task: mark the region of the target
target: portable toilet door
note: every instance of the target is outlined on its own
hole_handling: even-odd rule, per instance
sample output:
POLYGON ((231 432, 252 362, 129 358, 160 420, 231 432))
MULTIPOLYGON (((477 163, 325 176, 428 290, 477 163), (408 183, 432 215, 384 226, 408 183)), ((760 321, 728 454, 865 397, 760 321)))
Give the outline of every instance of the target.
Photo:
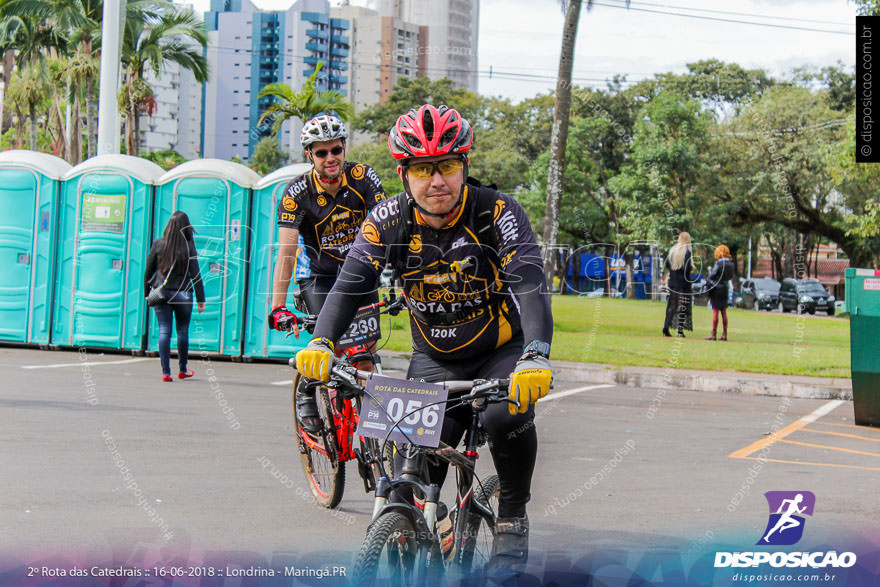
MULTIPOLYGON (((189 333, 189 353, 209 352, 232 356, 241 356, 243 332, 248 253, 248 229, 251 188, 261 177, 255 172, 242 164, 216 159, 198 159, 181 164, 164 174, 157 182, 154 210, 153 239, 161 237, 165 227, 173 212, 179 210, 187 214, 195 231, 194 237, 206 299, 206 308, 203 313, 193 312, 189 333)), ((158 350, 158 324, 154 314, 150 316, 149 350, 158 350)), ((172 348, 176 348, 176 333, 172 331, 172 348)))
MULTIPOLYGON (((267 316, 271 309, 272 285, 278 249, 278 230, 276 213, 278 204, 284 196, 285 189, 290 181, 311 170, 311 163, 298 163, 281 168, 263 178, 254 187, 251 221, 253 241, 251 245, 251 263, 249 269, 249 279, 244 350, 245 357, 291 357, 308 343, 309 336, 301 335, 298 339, 269 328, 267 316)), ((308 259, 305 255, 301 236, 300 246, 286 301, 287 307, 294 311, 293 293, 294 281, 309 276, 308 259)))
POLYGON ((149 246, 150 206, 154 182, 165 171, 146 159, 124 155, 108 154, 86 160, 69 171, 62 186, 59 226, 59 249, 53 322, 52 343, 63 346, 87 346, 138 351, 144 348, 146 302, 143 287, 145 264, 149 246))
POLYGON ((0 153, 0 257, 3 269, 0 273, 0 341, 17 342, 46 345, 50 342, 50 332, 55 259, 57 205, 60 179, 72 168, 67 162, 53 155, 23 150, 11 150, 0 153))

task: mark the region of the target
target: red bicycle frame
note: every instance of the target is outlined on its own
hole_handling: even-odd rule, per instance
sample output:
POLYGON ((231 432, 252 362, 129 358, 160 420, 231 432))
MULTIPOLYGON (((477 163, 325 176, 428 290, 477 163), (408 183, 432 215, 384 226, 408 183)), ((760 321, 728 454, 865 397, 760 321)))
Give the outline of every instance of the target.
MULTIPOLYGON (((359 416, 356 407, 350 399, 339 398, 335 389, 327 387, 336 438, 336 446, 338 450, 336 458, 339 462, 343 462, 356 459, 353 441, 355 432, 357 428, 359 416)), ((312 449, 331 457, 324 446, 324 442, 316 441, 312 434, 301 428, 303 441, 312 449)), ((344 350, 345 354, 350 357, 368 351, 366 345, 359 345, 344 350)), ((358 364, 354 365, 359 368, 358 364)))

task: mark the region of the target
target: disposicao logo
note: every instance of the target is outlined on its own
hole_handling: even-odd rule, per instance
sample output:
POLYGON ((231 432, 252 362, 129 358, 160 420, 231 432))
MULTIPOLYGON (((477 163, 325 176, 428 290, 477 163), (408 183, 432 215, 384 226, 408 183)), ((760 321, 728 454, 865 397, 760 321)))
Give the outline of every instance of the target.
POLYGON ((808 491, 769 491, 764 494, 769 506, 770 512, 768 523, 762 537, 756 544, 761 546, 768 545, 782 546, 795 544, 802 538, 805 522, 804 515, 812 516, 815 504, 815 495, 808 491))
MULTIPOLYGON (((787 546, 796 544, 802 538, 805 525, 805 516, 813 516, 816 499, 814 493, 807 491, 771 491, 765 493, 769 508, 769 517, 767 525, 758 542, 757 546, 787 546)), ((823 551, 815 552, 716 552, 714 567, 756 567, 763 564, 768 564, 772 567, 805 568, 846 568, 854 566, 858 557, 852 552, 823 551)))

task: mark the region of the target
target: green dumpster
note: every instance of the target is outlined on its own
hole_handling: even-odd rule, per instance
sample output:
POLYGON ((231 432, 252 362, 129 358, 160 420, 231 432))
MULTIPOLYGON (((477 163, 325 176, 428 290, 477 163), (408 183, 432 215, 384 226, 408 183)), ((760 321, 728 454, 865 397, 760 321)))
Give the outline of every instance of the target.
POLYGON ((52 155, 24 150, 10 150, 0 153, 0 263, 4 267, 0 274, 0 341, 17 342, 46 345, 50 342, 51 308, 53 292, 59 181, 72 168, 66 161, 52 155))
POLYGON ((880 356, 876 344, 877 334, 880 330, 880 271, 876 270, 849 268, 845 273, 846 301, 850 316, 852 382, 855 418, 855 424, 880 427, 880 356))
POLYGON ((150 209, 154 182, 165 170, 146 159, 124 155, 108 154, 89 159, 70 170, 65 177, 61 190, 58 239, 58 251, 51 342, 61 346, 84 346, 141 351, 144 347, 146 305, 143 290, 143 277, 149 245, 150 209))
MULTIPOLYGON (((281 168, 261 179, 254 187, 251 221, 252 236, 246 321, 244 351, 245 357, 272 357, 289 358, 308 343, 309 335, 301 335, 298 339, 268 328, 267 316, 271 308, 271 293, 275 262, 277 255, 278 229, 276 218, 277 207, 289 182, 312 169, 311 163, 298 163, 281 168)), ((295 268, 294 280, 309 276, 309 261, 301 245, 295 268)), ((292 283, 288 293, 287 306, 293 310, 292 293, 294 289, 292 283)))
MULTIPOLYGON (((193 312, 189 335, 190 353, 207 352, 237 357, 242 355, 248 252, 251 188, 261 177, 255 172, 242 164, 216 159, 199 159, 184 163, 170 170, 157 180, 154 208, 153 239, 160 237, 172 213, 179 209, 187 214, 195 230, 195 240, 206 299, 206 308, 203 313, 193 312)), ((150 320, 149 350, 158 350, 158 324, 153 311, 150 320)), ((176 332, 172 338, 172 348, 176 347, 176 332)))

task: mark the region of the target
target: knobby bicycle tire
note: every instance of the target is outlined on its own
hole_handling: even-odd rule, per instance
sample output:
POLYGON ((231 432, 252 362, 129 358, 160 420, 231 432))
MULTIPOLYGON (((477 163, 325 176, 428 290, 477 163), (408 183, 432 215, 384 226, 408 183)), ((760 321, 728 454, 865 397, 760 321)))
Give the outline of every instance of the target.
MULTIPOLYGON (((468 502, 465 514, 465 526, 462 533, 462 542, 460 552, 456 554, 455 560, 458 564, 459 572, 464 576, 475 566, 482 568, 491 556, 492 543, 494 539, 493 529, 487 524, 486 520, 471 508, 468 502)), ((482 480, 482 485, 475 483, 472 500, 473 499, 490 508, 493 512, 497 512, 498 502, 500 495, 500 479, 496 474, 482 480)))
POLYGON ((333 508, 339 504, 342 498, 345 484, 345 463, 339 461, 335 429, 329 397, 324 388, 316 389, 319 416, 322 422, 322 432, 318 434, 308 434, 301 429, 296 408, 296 389, 304 381, 300 373, 294 375, 292 397, 294 424, 298 441, 302 467, 313 496, 318 504, 327 508, 333 508), (322 449, 310 447, 303 436, 307 435, 314 442, 320 445, 322 449))
POLYGON ((420 535, 410 517, 400 512, 388 512, 378 517, 369 527, 363 544, 354 562, 352 584, 361 587, 367 587, 387 585, 419 585, 434 586, 439 582, 443 572, 442 556, 436 537, 420 535))

